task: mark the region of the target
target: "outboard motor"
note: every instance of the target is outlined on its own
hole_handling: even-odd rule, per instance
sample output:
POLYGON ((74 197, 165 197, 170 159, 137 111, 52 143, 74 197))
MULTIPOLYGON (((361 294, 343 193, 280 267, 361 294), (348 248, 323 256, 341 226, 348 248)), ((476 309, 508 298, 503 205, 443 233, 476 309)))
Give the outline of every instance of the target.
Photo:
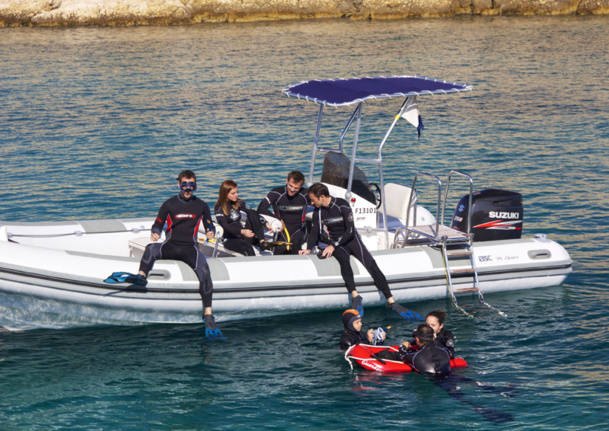
MULTIPOLYGON (((472 194, 472 212, 471 225, 475 242, 521 238, 523 223, 523 212, 522 195, 512 191, 496 189, 486 189, 472 194)), ((452 227, 463 232, 467 232, 469 194, 463 197, 458 204, 453 217, 452 227)))

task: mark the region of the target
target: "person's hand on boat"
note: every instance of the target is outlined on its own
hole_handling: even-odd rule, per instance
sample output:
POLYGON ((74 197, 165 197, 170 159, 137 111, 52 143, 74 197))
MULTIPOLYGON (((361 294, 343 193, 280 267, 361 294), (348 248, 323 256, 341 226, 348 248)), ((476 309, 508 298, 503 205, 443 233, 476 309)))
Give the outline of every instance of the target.
POLYGON ((242 229, 241 232, 242 235, 246 237, 251 238, 255 236, 254 232, 252 230, 248 229, 242 229))
POLYGON ((402 345, 405 349, 409 349, 411 348, 411 344, 409 342, 405 341, 401 343, 401 347, 402 345))
POLYGON ((154 242, 158 241, 158 240, 160 237, 161 236, 157 233, 152 233, 151 236, 151 240, 154 242))
POLYGON ((311 252, 311 250, 307 249, 305 250, 299 250, 299 255, 309 255, 311 252))
POLYGON ((331 257, 335 249, 333 245, 328 245, 322 252, 322 257, 326 258, 331 257))

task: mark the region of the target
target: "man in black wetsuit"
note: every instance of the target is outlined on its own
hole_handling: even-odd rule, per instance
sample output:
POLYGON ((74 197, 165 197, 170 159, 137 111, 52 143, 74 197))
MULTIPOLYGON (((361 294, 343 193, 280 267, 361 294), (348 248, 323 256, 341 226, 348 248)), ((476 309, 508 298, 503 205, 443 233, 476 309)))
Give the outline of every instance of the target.
POLYGON ((197 234, 200 224, 205 228, 207 238, 213 239, 215 231, 208 205, 193 194, 196 189, 196 176, 191 170, 185 170, 177 177, 180 193, 164 202, 161 207, 151 230, 151 238, 154 242, 148 245, 140 262, 139 275, 142 281, 136 284, 146 285, 146 278, 157 259, 169 259, 182 261, 189 265, 195 271, 200 283, 199 291, 203 301, 204 312, 203 317, 206 329, 206 336, 211 339, 225 339, 217 327, 212 311, 212 301, 213 285, 208 264, 205 257, 199 248, 197 234), (157 242, 165 225, 166 225, 166 240, 161 243, 157 242))
POLYGON ((312 247, 316 245, 320 239, 329 244, 321 253, 320 258, 327 258, 333 256, 339 261, 341 273, 348 291, 352 297, 352 308, 357 310, 363 316, 362 298, 358 293, 356 289, 353 270, 350 263, 351 254, 362 263, 370 274, 378 290, 382 292, 388 302, 387 307, 395 311, 405 319, 418 321, 423 320, 421 316, 403 307, 395 302, 385 277, 372 256, 363 243, 355 227, 351 207, 346 200, 330 196, 328 189, 324 184, 318 183, 310 187, 308 191, 311 202, 316 208, 313 214, 312 227, 308 237, 306 250, 300 250, 300 254, 310 254, 312 247), (329 239, 323 230, 324 224, 328 231, 329 239))
POLYGON ((448 350, 440 346, 439 343, 434 343, 434 332, 430 325, 424 324, 420 324, 413 333, 417 345, 419 349, 409 352, 403 357, 403 361, 407 364, 412 366, 417 372, 431 376, 445 376, 451 373, 450 356, 448 350))
POLYGON ((461 389, 464 384, 469 384, 494 393, 498 393, 510 397, 514 395, 514 387, 497 388, 477 381, 467 377, 451 374, 450 353, 438 340, 434 340, 434 330, 429 324, 420 324, 413 333, 418 349, 409 348, 404 355, 402 346, 397 354, 398 358, 385 357, 385 359, 398 359, 411 366, 418 372, 429 377, 433 383, 444 390, 452 397, 467 405, 471 406, 474 411, 482 415, 486 420, 497 423, 509 422, 515 420, 511 414, 482 406, 467 399, 461 389))
POLYGON ((304 175, 299 171, 293 171, 288 174, 286 182, 286 186, 275 188, 269 192, 266 198, 261 201, 258 208, 258 212, 263 215, 268 215, 280 219, 282 223, 282 230, 277 239, 293 244, 286 246, 276 246, 274 250, 274 254, 298 254, 306 238, 306 226, 304 222, 307 208, 310 203, 307 190, 302 187, 305 180, 304 175), (272 206, 273 212, 269 211, 272 206))

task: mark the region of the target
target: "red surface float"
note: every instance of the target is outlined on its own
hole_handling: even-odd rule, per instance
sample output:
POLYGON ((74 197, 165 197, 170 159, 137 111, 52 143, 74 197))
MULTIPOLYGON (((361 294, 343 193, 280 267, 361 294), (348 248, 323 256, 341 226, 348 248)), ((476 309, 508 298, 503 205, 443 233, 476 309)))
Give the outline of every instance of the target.
MULTIPOLYGON (((351 363, 354 361, 364 368, 369 370, 385 372, 402 373, 413 372, 413 368, 403 362, 379 358, 375 358, 374 355, 383 350, 389 350, 397 352, 400 346, 377 346, 362 344, 358 344, 348 349, 345 353, 345 358, 351 363)), ((451 360, 451 368, 468 367, 467 362, 461 358, 455 358, 451 360)))

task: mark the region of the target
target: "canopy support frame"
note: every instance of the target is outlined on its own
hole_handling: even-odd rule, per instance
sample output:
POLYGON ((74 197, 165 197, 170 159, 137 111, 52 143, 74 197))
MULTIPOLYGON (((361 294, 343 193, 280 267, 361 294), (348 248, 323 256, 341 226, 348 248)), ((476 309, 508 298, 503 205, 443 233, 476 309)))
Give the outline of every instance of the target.
MULTIPOLYGON (((377 218, 377 227, 368 227, 373 231, 381 231, 385 233, 385 240, 387 245, 389 242, 389 233, 386 212, 386 200, 384 186, 384 176, 382 152, 387 141, 398 121, 407 108, 416 102, 416 96, 407 96, 382 139, 377 150, 377 158, 365 158, 357 157, 357 153, 359 141, 359 136, 363 106, 363 102, 358 103, 348 120, 340 136, 338 152, 344 155, 344 137, 355 121, 355 126, 347 189, 345 196, 346 200, 350 200, 352 196, 352 188, 356 162, 373 164, 377 165, 379 175, 381 202, 383 206, 382 216, 383 218, 383 228, 378 228, 380 218, 377 218)), ((313 144, 311 165, 309 172, 309 178, 308 185, 313 184, 314 172, 317 154, 318 152, 322 153, 338 150, 330 148, 323 148, 319 145, 324 104, 320 103, 318 113, 316 129, 313 144)))

